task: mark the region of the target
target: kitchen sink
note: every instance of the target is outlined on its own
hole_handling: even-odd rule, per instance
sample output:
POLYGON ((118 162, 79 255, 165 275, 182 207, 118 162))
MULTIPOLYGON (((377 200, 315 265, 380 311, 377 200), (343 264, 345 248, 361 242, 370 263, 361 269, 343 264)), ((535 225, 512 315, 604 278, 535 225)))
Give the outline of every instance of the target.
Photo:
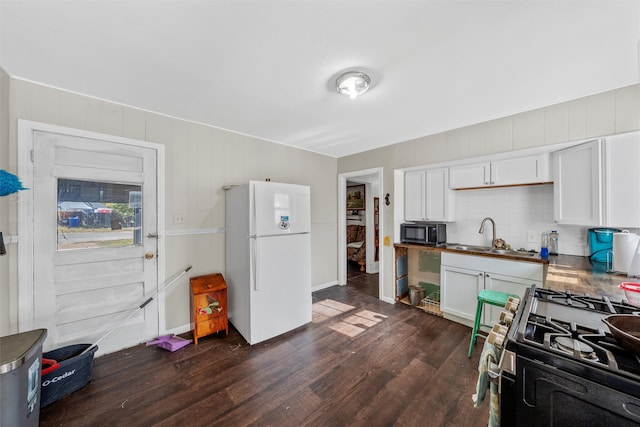
POLYGON ((538 254, 532 252, 520 251, 509 249, 499 249, 493 248, 486 246, 466 245, 460 244, 454 244, 452 245, 447 245, 447 249, 452 249, 462 251, 485 253, 500 255, 510 256, 527 257, 534 257, 538 254))
POLYGON ((451 246, 450 249, 462 250, 463 251, 485 252, 490 252, 492 248, 487 246, 462 245, 457 244, 451 246))
POLYGON ((538 254, 535 253, 523 251, 519 251, 508 249, 491 249, 488 253, 492 253, 504 255, 518 256, 525 257, 533 257, 538 254))

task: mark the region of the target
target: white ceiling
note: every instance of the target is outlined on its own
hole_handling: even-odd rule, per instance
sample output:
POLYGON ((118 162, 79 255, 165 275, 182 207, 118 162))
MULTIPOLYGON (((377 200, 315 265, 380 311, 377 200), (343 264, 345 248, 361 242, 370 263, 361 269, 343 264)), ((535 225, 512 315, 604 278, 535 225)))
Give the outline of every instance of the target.
POLYGON ((0 64, 10 75, 68 90, 339 157, 632 84, 639 81, 640 0, 610 0, 588 1, 565 0, 439 1, 366 0, 210 1, 0 0, 0 64), (374 82, 371 90, 356 101, 335 93, 334 83, 337 73, 354 68, 369 72, 374 82))

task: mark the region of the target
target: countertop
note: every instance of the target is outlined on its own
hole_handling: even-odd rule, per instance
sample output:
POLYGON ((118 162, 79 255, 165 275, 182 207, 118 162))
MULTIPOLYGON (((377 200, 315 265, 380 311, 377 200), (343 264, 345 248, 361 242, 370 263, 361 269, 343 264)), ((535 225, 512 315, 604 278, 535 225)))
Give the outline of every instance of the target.
POLYGON ((630 278, 625 275, 606 272, 605 266, 598 263, 591 263, 587 257, 568 255, 552 255, 547 259, 541 259, 539 255, 522 257, 515 255, 505 255, 482 252, 477 252, 470 250, 455 250, 455 243, 436 247, 399 243, 395 243, 396 247, 412 248, 444 252, 450 252, 476 256, 481 256, 547 264, 548 268, 544 287, 561 291, 570 291, 576 294, 582 294, 586 293, 596 296, 607 296, 615 300, 625 299, 624 291, 618 288, 619 284, 626 281, 640 282, 640 278, 630 278))
POLYGON ((626 281, 638 282, 640 279, 634 278, 629 278, 627 275, 607 273, 604 265, 597 263, 591 263, 587 257, 567 255, 549 256, 549 265, 544 288, 564 291, 569 290, 574 293, 588 293, 595 296, 607 296, 617 300, 625 298, 624 291, 618 288, 619 284, 626 281))
POLYGON ((432 246, 404 243, 395 243, 394 246, 396 247, 413 248, 428 251, 433 251, 457 253, 466 255, 496 258, 501 259, 507 259, 517 261, 531 262, 545 264, 549 264, 549 260, 540 258, 539 254, 535 254, 524 252, 517 253, 518 251, 507 254, 501 254, 484 251, 478 251, 471 249, 456 249, 457 246, 461 246, 463 244, 455 243, 449 243, 437 246, 432 246))

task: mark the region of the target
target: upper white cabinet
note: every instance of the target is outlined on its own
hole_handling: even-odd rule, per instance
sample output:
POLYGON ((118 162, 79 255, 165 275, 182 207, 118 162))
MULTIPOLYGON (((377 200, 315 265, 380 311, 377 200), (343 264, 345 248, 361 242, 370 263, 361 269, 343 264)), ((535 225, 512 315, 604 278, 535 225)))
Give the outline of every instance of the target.
POLYGON ((640 131, 612 136, 605 140, 604 186, 604 226, 640 228, 640 174, 637 169, 640 164, 640 131))
POLYGON ((637 172, 637 168, 640 163, 640 132, 632 132, 589 142, 563 150, 554 153, 554 220, 559 223, 592 226, 629 227, 634 228, 640 227, 640 194, 637 190, 640 186, 640 176, 637 172))
POLYGON ((406 221, 422 221, 425 216, 425 211, 424 207, 425 201, 425 170, 419 170, 417 171, 409 171, 405 173, 404 197, 405 209, 404 215, 406 221))
POLYGON ((546 153, 540 154, 473 164, 451 167, 449 177, 450 189, 479 188, 493 186, 505 186, 544 183, 552 181, 549 164, 550 155, 546 153))
POLYGON ((602 169, 601 165, 602 153, 602 140, 595 140, 590 142, 555 152, 554 157, 554 221, 561 224, 569 224, 597 226, 602 224, 602 169))
POLYGON ((449 185, 451 189, 475 188, 480 187, 489 186, 491 179, 491 162, 484 162, 473 164, 456 166, 449 168, 449 185))
POLYGON ((454 205, 453 195, 449 189, 448 180, 448 168, 436 168, 423 170, 409 171, 405 173, 405 220, 410 221, 440 221, 445 222, 454 220, 454 205))

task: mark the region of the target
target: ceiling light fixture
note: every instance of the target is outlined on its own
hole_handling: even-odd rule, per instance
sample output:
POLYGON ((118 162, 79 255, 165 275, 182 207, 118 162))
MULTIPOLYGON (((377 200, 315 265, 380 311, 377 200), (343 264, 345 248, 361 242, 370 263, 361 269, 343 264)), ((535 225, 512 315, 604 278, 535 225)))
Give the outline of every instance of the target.
POLYGON ((352 100, 365 93, 369 89, 371 81, 370 77, 366 74, 360 71, 348 71, 339 76, 336 81, 336 88, 337 92, 344 95, 348 95, 352 100))

